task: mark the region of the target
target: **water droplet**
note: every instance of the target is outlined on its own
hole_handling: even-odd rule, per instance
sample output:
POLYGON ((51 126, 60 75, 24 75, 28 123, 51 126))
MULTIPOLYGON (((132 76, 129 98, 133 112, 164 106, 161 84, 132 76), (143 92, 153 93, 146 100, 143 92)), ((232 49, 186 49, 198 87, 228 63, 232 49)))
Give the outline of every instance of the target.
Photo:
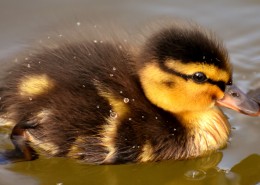
POLYGON ((206 176, 206 172, 202 170, 191 170, 187 171, 184 175, 190 180, 201 180, 205 178, 206 176))
POLYGON ((50 39, 50 36, 48 36, 47 39, 50 39))
POLYGON ((134 149, 136 146, 131 147, 134 149))
POLYGON ((203 60, 207 57, 203 56, 203 60))
POLYGON ((117 46, 120 48, 118 49, 122 49, 122 46, 121 45, 117 46))
POLYGON ((240 180, 240 177, 238 176, 239 175, 231 171, 229 171, 229 172, 225 174, 226 178, 230 180, 230 182, 234 182, 238 181, 239 178, 240 180))
POLYGON ((95 43, 99 42, 97 40, 93 40, 94 44, 95 43))
POLYGON ((122 92, 124 91, 120 91, 120 94, 124 93, 122 92))
POLYGON ((74 56, 73 59, 76 59, 78 57, 74 56))
POLYGON ((159 117, 155 117, 156 121, 158 118, 159 117))
POLYGON ((32 98, 31 97, 27 98, 31 101, 32 101, 32 98))
POLYGON ((125 98, 123 99, 124 103, 128 103, 129 102, 129 98, 125 98))
POLYGON ((174 132, 175 131, 178 129, 174 128, 174 132))
POLYGON ((41 62, 42 61, 38 61, 39 65, 41 62))
POLYGON ((60 34, 57 36, 61 37, 64 35, 60 34))
POLYGON ((27 64, 27 67, 30 68, 32 66, 29 64, 27 64))
POLYGON ((82 85, 83 88, 85 88, 85 85, 82 85))
POLYGON ((111 78, 112 77, 115 76, 113 74, 109 74, 111 78))
POLYGON ((79 26, 81 25, 81 22, 78 22, 76 23, 78 27, 79 26))
POLYGON ((217 171, 222 172, 223 172, 227 174, 228 173, 230 173, 230 169, 228 168, 226 169, 220 169, 217 171))
POLYGON ((146 116, 142 116, 143 120, 145 117, 146 116))
POLYGON ((116 71, 116 67, 111 68, 114 70, 112 71, 116 71))
POLYGON ((131 118, 127 119, 130 121, 133 119, 131 118))
POLYGON ((114 119, 118 118, 117 117, 117 113, 112 111, 110 111, 110 117, 114 119))
POLYGON ((95 107, 98 109, 101 107, 98 105, 95 107))
POLYGON ((28 60, 28 57, 26 57, 25 60, 28 60))

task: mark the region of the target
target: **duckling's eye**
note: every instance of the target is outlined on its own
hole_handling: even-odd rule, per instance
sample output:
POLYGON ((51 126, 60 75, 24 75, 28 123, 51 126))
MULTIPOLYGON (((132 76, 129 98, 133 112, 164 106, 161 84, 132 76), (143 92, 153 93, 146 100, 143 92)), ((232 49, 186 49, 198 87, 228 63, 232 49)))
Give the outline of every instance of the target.
POLYGON ((192 77, 193 80, 198 83, 203 83, 207 81, 208 79, 204 73, 200 72, 197 72, 193 74, 192 77))

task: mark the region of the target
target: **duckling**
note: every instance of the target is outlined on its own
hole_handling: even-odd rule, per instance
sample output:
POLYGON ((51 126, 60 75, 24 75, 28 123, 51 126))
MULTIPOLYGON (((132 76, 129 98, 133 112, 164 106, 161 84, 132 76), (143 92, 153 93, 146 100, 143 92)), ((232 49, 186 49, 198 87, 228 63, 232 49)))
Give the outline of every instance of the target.
POLYGON ((190 23, 185 26, 175 25, 160 29, 149 36, 143 44, 133 52, 128 44, 117 41, 98 43, 86 40, 79 42, 67 42, 51 48, 44 47, 26 60, 17 64, 10 69, 11 73, 7 75, 1 88, 1 118, 13 122, 11 138, 15 148, 15 154, 25 160, 34 160, 40 155, 50 157, 70 157, 91 164, 111 164, 168 160, 181 160, 190 159, 206 155, 224 147, 227 142, 230 132, 230 126, 226 117, 217 105, 227 106, 236 110, 249 114, 259 111, 259 106, 246 97, 242 101, 248 104, 237 104, 238 95, 224 93, 226 87, 235 88, 232 84, 232 70, 227 51, 221 42, 209 31, 190 23))

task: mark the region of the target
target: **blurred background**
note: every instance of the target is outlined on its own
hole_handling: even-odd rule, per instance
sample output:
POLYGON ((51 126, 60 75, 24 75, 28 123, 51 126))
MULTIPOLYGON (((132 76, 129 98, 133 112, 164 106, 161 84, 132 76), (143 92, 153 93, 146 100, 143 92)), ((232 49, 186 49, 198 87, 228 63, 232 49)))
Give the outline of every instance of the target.
MULTIPOLYGON (((140 28, 147 22, 166 16, 171 18, 178 17, 191 19, 215 31, 219 37, 223 39, 230 53, 230 57, 234 67, 234 82, 245 91, 260 87, 260 0, 220 0, 216 1, 200 0, 133 0, 129 1, 123 0, 46 0, 42 1, 36 0, 0 0, 0 74, 16 57, 16 53, 32 42, 38 42, 48 39, 48 33, 68 28, 74 29, 87 23, 92 26, 105 24, 109 22, 129 29, 133 34, 135 29, 140 28)), ((259 143, 260 135, 260 118, 248 117, 229 110, 225 110, 230 120, 232 127, 232 133, 228 147, 213 155, 207 157, 189 161, 170 161, 137 165, 101 166, 90 166, 66 159, 49 159, 41 158, 35 161, 10 164, 0 164, 0 185, 28 184, 53 185, 102 184, 106 185, 129 184, 152 185, 156 184, 160 185, 189 184, 212 184, 231 185, 244 184, 248 185, 260 184, 260 147, 259 143)), ((0 129, 0 149, 11 147, 7 132, 0 129)))

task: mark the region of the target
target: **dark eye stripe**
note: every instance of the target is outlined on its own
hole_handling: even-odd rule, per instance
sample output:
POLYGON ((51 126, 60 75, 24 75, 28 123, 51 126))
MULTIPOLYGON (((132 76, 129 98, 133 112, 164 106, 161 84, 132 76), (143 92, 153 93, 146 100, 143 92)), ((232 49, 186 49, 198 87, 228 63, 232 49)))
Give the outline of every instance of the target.
POLYGON ((226 87, 226 83, 223 81, 216 81, 209 78, 207 82, 209 83, 217 86, 224 92, 226 87))
MULTIPOLYGON (((182 78, 186 80, 186 81, 189 80, 193 80, 194 82, 193 78, 193 74, 191 75, 184 74, 169 68, 162 64, 160 65, 161 69, 162 69, 167 72, 173 74, 182 78)), ((208 79, 203 83, 210 83, 210 84, 218 86, 224 93, 226 87, 226 83, 224 81, 220 80, 221 81, 216 81, 210 78, 206 78, 208 79)), ((199 84, 201 84, 200 82, 199 84)))

